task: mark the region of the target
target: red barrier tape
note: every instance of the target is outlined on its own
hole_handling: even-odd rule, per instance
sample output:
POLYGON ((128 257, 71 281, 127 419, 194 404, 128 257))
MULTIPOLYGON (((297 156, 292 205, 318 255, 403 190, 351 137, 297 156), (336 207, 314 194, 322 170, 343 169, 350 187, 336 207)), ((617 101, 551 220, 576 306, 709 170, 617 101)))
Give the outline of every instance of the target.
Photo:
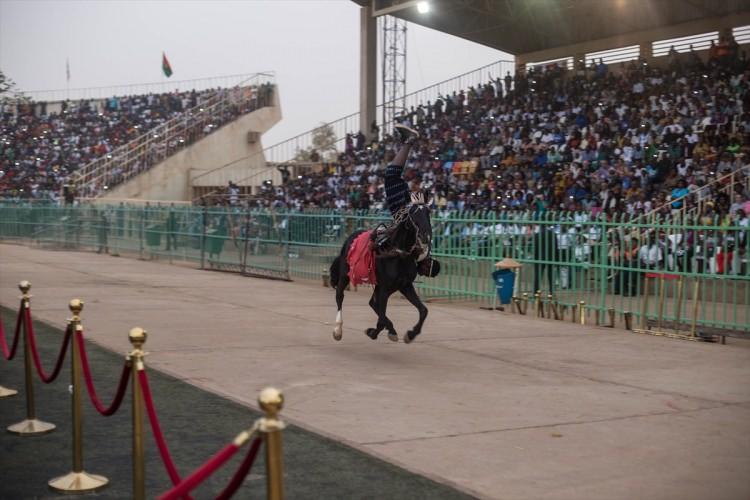
POLYGON ((253 442, 245 458, 233 476, 229 483, 221 493, 216 498, 216 500, 227 500, 231 498, 242 484, 249 473, 254 462, 263 439, 256 437, 253 442))
POLYGON ((82 331, 77 331, 75 335, 76 344, 79 351, 84 375, 84 379, 87 387, 91 402, 99 413, 104 416, 111 416, 118 410, 123 400, 129 382, 131 371, 131 364, 127 361, 125 362, 113 401, 108 407, 104 406, 98 396, 94 386, 84 341, 82 331))
MULTIPOLYGON (((12 360, 15 356, 19 342, 20 336, 20 329, 23 317, 23 309, 19 308, 14 335, 11 347, 9 351, 5 335, 1 320, 0 323, 0 345, 2 348, 2 353, 6 360, 12 360)), ((22 303, 21 307, 23 307, 22 303)))
POLYGON ((42 366, 36 344, 31 318, 30 309, 24 308, 27 339, 29 343, 33 360, 40 378, 44 383, 48 384, 55 380, 61 371, 62 365, 70 339, 71 331, 70 327, 66 328, 63 341, 55 366, 52 373, 47 375, 42 366))
MULTIPOLYGON (((175 486, 179 484, 181 480, 175 466, 163 435, 160 426, 154 405, 146 371, 141 369, 138 373, 143 398, 151 425, 153 435, 163 462, 172 482, 175 486)), ((186 495, 185 498, 191 498, 186 495)))
POLYGON ((223 448, 192 473, 185 479, 166 493, 159 497, 159 500, 174 500, 182 497, 200 484, 212 474, 236 453, 240 449, 236 444, 230 443, 223 448))

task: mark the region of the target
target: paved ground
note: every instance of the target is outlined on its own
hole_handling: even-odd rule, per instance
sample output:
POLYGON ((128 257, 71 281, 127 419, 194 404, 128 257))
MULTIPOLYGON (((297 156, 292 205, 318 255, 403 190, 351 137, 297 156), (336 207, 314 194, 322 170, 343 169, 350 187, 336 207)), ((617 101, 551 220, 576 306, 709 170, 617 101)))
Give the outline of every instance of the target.
MULTIPOLYGON (((335 309, 331 290, 310 284, 275 282, 108 256, 36 250, 0 244, 0 303, 15 305, 18 281, 28 279, 34 283, 32 308, 37 318, 62 326, 68 299, 79 296, 87 302, 83 317, 88 338, 117 351, 127 350, 127 329, 138 324, 150 330, 148 364, 205 389, 252 406, 258 390, 269 383, 284 389, 288 403, 283 415, 294 422, 481 497, 520 499, 706 499, 747 499, 750 493, 750 345, 734 340, 727 346, 681 341, 433 303, 423 336, 413 345, 369 341, 361 331, 374 323, 366 290, 348 294, 344 307, 345 329, 343 342, 335 343, 330 336, 335 309)), ((389 311, 401 333, 416 320, 416 312, 404 301, 395 299, 389 311)))
MULTIPOLYGON (((342 499, 353 500, 403 498, 431 500, 466 500, 470 497, 450 488, 313 433, 289 425, 284 433, 285 486, 288 498, 297 500, 342 499)), ((259 413, 149 368, 149 380, 160 421, 178 470, 184 475, 195 469, 254 421, 259 413)), ((0 431, 0 498, 9 500, 36 499, 59 499, 60 495, 48 489, 47 481, 71 470, 71 410, 69 400, 64 394, 70 377, 67 362, 58 379, 50 385, 35 383, 37 417, 59 426, 54 432, 40 436, 23 438, 0 431)), ((84 470, 107 477, 111 481, 106 488, 90 496, 119 500, 132 498, 131 437, 132 433, 130 397, 126 398, 118 412, 107 418, 99 416, 84 395, 84 470)), ((108 405, 119 375, 114 366, 122 366, 123 356, 88 343, 87 353, 98 390, 108 405)), ((146 418, 146 498, 155 498, 172 487, 154 445, 146 418)), ((246 447, 193 492, 196 499, 214 498, 226 485, 247 451, 246 447)), ((235 498, 266 499, 265 464, 262 452, 235 498)), ((58 354, 61 331, 36 321, 35 330, 43 362, 49 366, 58 354)), ((25 415, 25 398, 17 396, 0 400, 0 422, 3 427, 21 420, 25 415)), ((0 380, 7 386, 23 389, 23 364, 20 357, 8 362, 0 362, 0 380)), ((0 308, 4 325, 14 324, 16 311, 0 308)))

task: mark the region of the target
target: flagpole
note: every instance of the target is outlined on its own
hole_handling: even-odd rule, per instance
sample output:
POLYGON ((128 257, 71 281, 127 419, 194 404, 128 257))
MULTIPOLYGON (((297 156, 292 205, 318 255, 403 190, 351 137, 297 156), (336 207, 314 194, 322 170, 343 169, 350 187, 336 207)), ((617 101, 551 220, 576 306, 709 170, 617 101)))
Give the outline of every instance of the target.
POLYGON ((69 89, 70 75, 69 62, 69 58, 66 58, 66 100, 69 100, 69 89))

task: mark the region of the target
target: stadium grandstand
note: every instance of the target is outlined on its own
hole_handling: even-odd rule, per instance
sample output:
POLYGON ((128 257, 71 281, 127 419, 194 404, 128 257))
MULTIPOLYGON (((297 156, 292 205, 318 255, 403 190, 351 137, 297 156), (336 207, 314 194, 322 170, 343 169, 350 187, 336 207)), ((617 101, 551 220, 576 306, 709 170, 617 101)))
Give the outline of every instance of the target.
MULTIPOLYGON (((359 1, 365 21, 382 12, 515 54, 517 64, 497 63, 406 97, 400 119, 419 129, 423 137, 410 158, 409 181, 432 191, 438 208, 464 210, 578 210, 636 215, 700 207, 700 215, 736 217, 748 199, 748 83, 743 76, 748 60, 741 46, 750 40, 750 17, 742 2, 642 2, 649 16, 626 2, 558 2, 550 9, 537 2, 432 2, 429 16, 421 15, 411 2, 359 1), (595 17, 599 22, 580 22, 595 17)), ((210 193, 209 202, 229 202, 229 190, 251 196, 251 204, 288 208, 382 209, 382 171, 395 146, 385 123, 364 126, 372 98, 365 96, 360 113, 331 122, 327 151, 316 151, 313 141, 320 131, 313 131, 265 149, 250 147, 281 115, 263 119, 264 126, 237 126, 203 149, 190 147, 194 142, 253 110, 275 104, 272 86, 260 74, 231 88, 67 101, 31 101, 3 105, 2 196, 39 199, 65 197, 126 199, 197 200, 210 193), (240 149, 225 147, 229 137, 239 137, 240 149)), ((370 63, 373 47, 362 46, 363 67, 370 63)), ((362 21, 362 32, 373 29, 372 23, 362 21)))
POLYGON ((272 73, 263 73, 184 82, 171 82, 168 88, 185 88, 189 90, 165 90, 166 84, 155 84, 21 93, 0 102, 0 190, 3 198, 49 201, 54 202, 116 197, 133 199, 154 197, 158 199, 183 200, 190 198, 189 177, 213 166, 211 162, 260 150, 260 135, 281 118, 272 73))
MULTIPOLYGON (((409 181, 433 192, 437 208, 449 210, 573 210, 597 213, 638 215, 691 210, 692 215, 730 217, 747 224, 746 208, 750 195, 748 116, 747 54, 742 48, 750 39, 750 15, 741 2, 641 2, 650 15, 645 16, 625 2, 558 2, 548 9, 539 2, 433 2, 429 16, 420 15, 412 2, 363 2, 363 19, 380 11, 516 54, 516 68, 497 63, 406 97, 401 120, 418 129, 423 137, 410 158, 409 181), (633 30, 635 15, 646 20, 633 30), (601 22, 580 22, 592 16, 601 22), (466 32, 466 25, 478 27, 466 32)), ((268 167, 252 203, 298 210, 311 207, 346 209, 383 209, 382 172, 396 145, 389 134, 376 135, 389 124, 359 127, 360 116, 378 116, 366 111, 367 103, 359 114, 333 122, 336 151, 335 161, 319 162, 320 153, 312 150, 312 162, 293 161, 301 143, 308 147, 315 133, 266 150, 286 179, 279 183, 268 167)), ((373 29, 363 20, 362 30, 373 29)))

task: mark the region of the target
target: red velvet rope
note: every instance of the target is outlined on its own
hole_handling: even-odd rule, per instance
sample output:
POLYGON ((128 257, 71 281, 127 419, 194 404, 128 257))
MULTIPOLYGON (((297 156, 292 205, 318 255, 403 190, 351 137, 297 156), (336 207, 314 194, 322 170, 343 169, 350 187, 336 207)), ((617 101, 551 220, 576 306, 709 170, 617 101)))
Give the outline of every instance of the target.
POLYGON ((216 498, 216 500, 227 500, 231 498, 242 484, 249 473, 254 462, 263 439, 256 437, 252 443, 245 458, 236 471, 229 483, 221 493, 216 498))
POLYGON ((211 475, 237 452, 239 448, 236 444, 230 443, 223 448, 181 482, 160 497, 159 500, 174 500, 182 497, 200 484, 211 475))
POLYGON ((6 360, 12 360, 15 356, 20 337, 20 329, 23 317, 23 302, 18 311, 15 332, 10 350, 9 351, 2 323, 0 320, 0 345, 2 348, 2 353, 6 360))
MULTIPOLYGON (((175 486, 179 484, 181 480, 171 456, 162 432, 160 426, 154 405, 146 371, 141 369, 138 374, 142 394, 152 429, 153 435, 163 462, 172 482, 175 486)), ((186 495, 185 498, 191 498, 186 495)))
POLYGON ((42 366, 36 344, 30 312, 30 308, 24 308, 26 332, 33 360, 40 378, 44 383, 49 384, 57 378, 60 372, 70 339, 71 333, 70 327, 66 328, 65 334, 61 348, 54 368, 51 374, 47 375, 42 366))
POLYGON ((75 335, 76 344, 79 351, 84 375, 84 379, 87 387, 91 402, 99 413, 104 416, 110 416, 117 412, 123 400, 129 382, 131 371, 131 366, 129 362, 125 362, 113 401, 108 407, 104 406, 98 396, 94 386, 83 337, 83 332, 79 330, 75 335))

